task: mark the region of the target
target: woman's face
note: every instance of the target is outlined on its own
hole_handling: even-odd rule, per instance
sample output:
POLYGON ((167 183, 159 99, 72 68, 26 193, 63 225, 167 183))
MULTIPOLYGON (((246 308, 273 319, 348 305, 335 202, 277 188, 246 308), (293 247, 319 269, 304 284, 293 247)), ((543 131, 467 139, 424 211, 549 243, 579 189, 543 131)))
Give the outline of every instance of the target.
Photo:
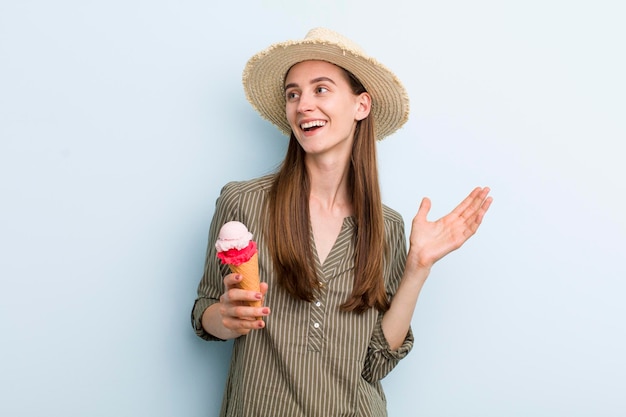
POLYGON ((296 138, 307 154, 312 155, 319 155, 334 152, 350 155, 356 123, 368 116, 371 106, 371 100, 368 93, 354 94, 350 86, 347 74, 342 68, 324 61, 305 61, 292 66, 287 75, 285 81, 286 117, 296 138))

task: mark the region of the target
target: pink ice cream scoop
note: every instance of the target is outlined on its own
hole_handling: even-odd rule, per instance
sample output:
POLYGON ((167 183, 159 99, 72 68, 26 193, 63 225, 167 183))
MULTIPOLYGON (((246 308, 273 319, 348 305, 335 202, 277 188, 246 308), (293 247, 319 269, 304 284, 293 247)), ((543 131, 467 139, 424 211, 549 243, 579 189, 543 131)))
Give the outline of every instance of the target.
POLYGON ((252 235, 243 223, 236 221, 231 221, 224 224, 220 230, 218 238, 215 245, 217 250, 217 255, 224 264, 240 266, 243 263, 248 262, 256 252, 256 243, 252 239, 252 235))

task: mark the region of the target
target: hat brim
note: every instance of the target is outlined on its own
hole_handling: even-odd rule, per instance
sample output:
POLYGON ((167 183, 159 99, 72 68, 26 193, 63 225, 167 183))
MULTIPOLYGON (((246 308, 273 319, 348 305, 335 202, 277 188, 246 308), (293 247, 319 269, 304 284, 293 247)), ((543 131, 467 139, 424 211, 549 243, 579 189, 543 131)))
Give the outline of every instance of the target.
POLYGON ((288 70, 297 63, 309 60, 319 60, 328 62, 343 68, 351 73, 361 82, 372 98, 372 107, 370 116, 374 118, 375 139, 380 140, 394 133, 408 120, 409 110, 409 101, 405 88, 395 74, 375 59, 345 46, 318 39, 305 39, 303 40, 285 42, 273 45, 252 57, 245 66, 242 78, 246 97, 253 107, 265 118, 277 126, 287 137, 292 133, 285 114, 284 79, 288 70))

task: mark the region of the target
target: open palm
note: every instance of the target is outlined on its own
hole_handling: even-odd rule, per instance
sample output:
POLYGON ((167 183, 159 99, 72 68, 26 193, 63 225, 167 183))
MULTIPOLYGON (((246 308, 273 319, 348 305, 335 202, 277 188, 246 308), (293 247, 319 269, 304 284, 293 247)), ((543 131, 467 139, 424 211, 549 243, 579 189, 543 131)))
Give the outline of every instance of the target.
POLYGON ((430 268, 433 264, 446 255, 462 246, 477 230, 481 223, 484 216, 492 202, 492 198, 488 196, 490 189, 477 187, 450 213, 436 221, 428 221, 427 216, 431 206, 431 199, 423 198, 418 211, 412 222, 412 227, 409 240, 410 245, 408 262, 415 262, 420 266, 430 268))

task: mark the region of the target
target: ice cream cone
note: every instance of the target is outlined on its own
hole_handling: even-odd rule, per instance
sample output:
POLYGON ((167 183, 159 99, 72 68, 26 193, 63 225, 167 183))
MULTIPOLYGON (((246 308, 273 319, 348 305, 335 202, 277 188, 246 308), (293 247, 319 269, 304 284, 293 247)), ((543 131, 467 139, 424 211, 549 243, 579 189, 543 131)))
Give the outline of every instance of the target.
MULTIPOLYGON (((257 248, 256 243, 252 239, 252 235, 243 223, 236 221, 231 221, 226 223, 221 227, 216 244, 217 255, 223 263, 228 265, 231 272, 239 274, 244 278, 239 284, 239 288, 250 291, 260 292, 260 283, 257 248)), ((260 307, 263 305, 262 300, 256 300, 254 301, 247 301, 245 304, 255 307, 260 307)), ((256 318, 260 320, 261 316, 256 318)))
MULTIPOLYGON (((243 278, 239 285, 243 289, 253 291, 260 291, 260 283, 258 263, 258 255, 256 252, 248 261, 238 265, 229 265, 231 272, 242 275, 243 278)), ((251 306, 259 307, 262 306, 262 300, 250 302, 251 306)))

